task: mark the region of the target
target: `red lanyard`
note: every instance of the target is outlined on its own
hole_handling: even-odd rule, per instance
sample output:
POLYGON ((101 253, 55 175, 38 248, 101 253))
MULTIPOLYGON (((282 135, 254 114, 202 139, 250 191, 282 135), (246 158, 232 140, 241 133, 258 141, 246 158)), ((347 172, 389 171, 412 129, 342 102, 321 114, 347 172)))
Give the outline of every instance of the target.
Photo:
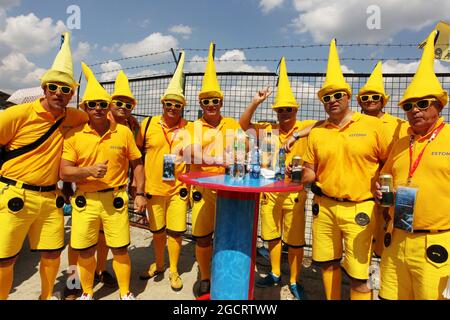
POLYGON ((424 148, 422 150, 416 159, 413 164, 413 155, 414 139, 414 135, 411 135, 410 138, 409 154, 410 156, 410 166, 408 178, 408 182, 411 182, 411 180, 421 160, 425 150, 429 143, 433 141, 442 129, 444 127, 445 123, 443 122, 442 124, 435 129, 424 148))
POLYGON ((169 144, 170 152, 172 152, 172 146, 178 132, 179 128, 177 125, 177 128, 173 135, 171 140, 169 140, 167 133, 164 128, 163 124, 161 123, 160 123, 166 142, 169 144))

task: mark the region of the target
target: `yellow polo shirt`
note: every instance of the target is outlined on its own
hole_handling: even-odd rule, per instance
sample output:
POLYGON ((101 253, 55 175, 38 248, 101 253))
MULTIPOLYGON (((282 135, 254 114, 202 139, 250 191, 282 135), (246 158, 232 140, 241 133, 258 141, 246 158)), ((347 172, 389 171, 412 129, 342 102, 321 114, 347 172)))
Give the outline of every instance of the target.
MULTIPOLYGON (((259 138, 259 130, 264 130, 267 132, 277 133, 278 139, 278 144, 277 149, 283 145, 292 135, 296 131, 304 130, 303 129, 316 123, 316 120, 306 120, 302 121, 296 121, 294 126, 289 132, 285 132, 281 130, 278 123, 274 124, 265 122, 261 123, 254 124, 255 129, 257 132, 259 138)), ((307 138, 302 138, 294 144, 289 153, 286 154, 286 158, 285 165, 287 166, 291 163, 293 156, 299 156, 303 159, 307 146, 307 138)))
POLYGON ((322 189, 323 193, 331 197, 344 198, 354 201, 362 201, 373 197, 373 180, 378 178, 379 162, 385 160, 388 155, 388 147, 389 143, 383 130, 381 122, 378 118, 369 116, 354 112, 349 122, 341 128, 326 120, 322 125, 312 129, 309 135, 307 150, 303 161, 317 166, 316 177, 316 184, 322 189))
POLYGON ((398 139, 407 135, 407 130, 409 126, 408 122, 404 120, 386 113, 385 113, 379 118, 382 123, 382 127, 389 142, 389 152, 395 143, 398 139))
POLYGON ((141 153, 137 147, 132 133, 128 127, 110 121, 110 128, 102 137, 87 124, 78 127, 68 132, 65 138, 62 158, 69 161, 74 162, 76 166, 81 167, 91 166, 108 160, 106 175, 101 179, 89 177, 82 181, 77 182, 77 188, 83 192, 92 192, 118 186, 126 185, 128 181, 128 175, 129 161, 135 160, 141 158, 141 153))
MULTIPOLYGON (((441 117, 431 132, 424 136, 418 135, 414 135, 413 162, 426 145, 427 145, 422 158, 412 178, 412 185, 418 187, 414 218, 413 228, 419 230, 445 230, 450 229, 450 198, 449 194, 450 190, 450 127, 447 123, 435 139, 428 145, 428 141, 434 129, 445 120, 441 117)), ((410 142, 410 136, 413 132, 411 128, 408 128, 408 135, 402 138, 394 145, 391 153, 387 161, 382 170, 382 173, 389 173, 393 175, 394 189, 400 184, 404 184, 408 177, 410 164, 409 146, 410 142)))
MULTIPOLYGON (((20 156, 10 160, 4 163, 0 171, 0 175, 29 184, 43 186, 56 184, 59 179, 59 168, 63 145, 64 135, 71 129, 79 126, 88 121, 88 116, 85 112, 70 107, 66 109, 66 116, 64 120, 57 129, 45 142, 35 149, 20 156)), ((13 150, 31 143, 43 136, 58 119, 54 119, 51 113, 45 110, 41 103, 43 97, 33 102, 10 107, 0 114, 0 145, 6 145, 8 150, 13 150)))
MULTIPOLYGON (((145 175, 146 179, 145 186, 145 191, 151 195, 170 196, 178 193, 181 188, 185 188, 187 186, 178 180, 178 176, 186 172, 186 165, 181 156, 181 152, 185 146, 189 144, 190 140, 187 136, 189 131, 189 126, 193 124, 182 118, 179 125, 172 128, 167 128, 160 118, 163 116, 153 116, 147 130, 145 140, 145 175), (162 181, 164 158, 164 154, 176 154, 177 158, 174 175, 175 181, 162 181)), ((137 138, 137 145, 141 147, 143 143, 143 136, 149 118, 145 118, 142 123, 137 138)))
MULTIPOLYGON (((233 118, 223 117, 217 127, 214 127, 209 124, 202 118, 194 121, 190 134, 191 134, 192 142, 196 144, 200 144, 202 147, 202 157, 206 157, 212 159, 214 158, 223 159, 223 152, 228 148, 232 148, 237 130, 241 127, 238 122, 233 118)), ((222 173, 226 172, 224 166, 220 166, 196 164, 191 164, 190 169, 191 172, 201 172, 222 173)))

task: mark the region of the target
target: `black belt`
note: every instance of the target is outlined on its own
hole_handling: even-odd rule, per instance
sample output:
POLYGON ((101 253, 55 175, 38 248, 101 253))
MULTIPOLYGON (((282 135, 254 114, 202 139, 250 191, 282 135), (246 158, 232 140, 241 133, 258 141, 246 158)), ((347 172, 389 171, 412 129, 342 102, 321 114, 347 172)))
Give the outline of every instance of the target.
POLYGON ((311 186, 311 190, 315 195, 328 198, 339 202, 359 202, 372 201, 376 200, 374 198, 370 198, 360 201, 355 201, 345 198, 338 198, 329 196, 323 193, 320 187, 319 188, 316 184, 312 184, 311 186))
POLYGON ((97 192, 105 193, 106 192, 121 190, 125 188, 126 186, 127 185, 123 185, 121 186, 115 187, 99 190, 97 192))
MULTIPOLYGON (((36 191, 41 192, 47 192, 56 190, 56 185, 43 186, 39 186, 27 184, 23 183, 20 188, 28 190, 36 191)), ((19 184, 19 182, 2 176, 0 178, 0 182, 6 183, 6 184, 10 185, 15 186, 19 184)))
POLYGON ((417 230, 413 230, 413 233, 437 233, 450 231, 450 229, 442 230, 428 230, 421 229, 417 230))

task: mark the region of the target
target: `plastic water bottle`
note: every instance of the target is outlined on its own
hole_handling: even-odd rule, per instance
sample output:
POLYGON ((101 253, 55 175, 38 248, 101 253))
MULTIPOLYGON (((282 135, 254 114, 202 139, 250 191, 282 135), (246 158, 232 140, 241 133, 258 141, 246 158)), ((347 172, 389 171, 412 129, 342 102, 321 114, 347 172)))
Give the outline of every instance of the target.
POLYGON ((275 180, 284 180, 285 178, 285 166, 286 156, 284 148, 280 148, 279 150, 275 173, 275 180))
POLYGON ((250 172, 250 177, 254 179, 259 179, 260 175, 261 168, 260 163, 260 156, 258 146, 255 142, 251 153, 250 172))

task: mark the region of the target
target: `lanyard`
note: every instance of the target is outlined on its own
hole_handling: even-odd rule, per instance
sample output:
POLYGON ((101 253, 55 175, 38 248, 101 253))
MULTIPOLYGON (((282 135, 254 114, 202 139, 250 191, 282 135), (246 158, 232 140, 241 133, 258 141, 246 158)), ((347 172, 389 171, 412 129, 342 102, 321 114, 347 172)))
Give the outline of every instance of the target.
POLYGON ((163 124, 160 121, 161 128, 163 132, 165 139, 169 146, 170 150, 171 153, 172 151, 172 146, 177 134, 179 129, 180 129, 178 125, 173 135, 171 140, 169 140, 168 135, 165 129, 164 128, 163 124))
POLYGON ((410 166, 408 178, 408 183, 410 183, 415 172, 421 160, 425 150, 429 143, 433 141, 442 129, 444 127, 445 123, 443 122, 442 124, 435 129, 428 141, 416 159, 413 164, 413 155, 414 139, 414 135, 411 135, 410 138, 409 154, 410 156, 410 166))

